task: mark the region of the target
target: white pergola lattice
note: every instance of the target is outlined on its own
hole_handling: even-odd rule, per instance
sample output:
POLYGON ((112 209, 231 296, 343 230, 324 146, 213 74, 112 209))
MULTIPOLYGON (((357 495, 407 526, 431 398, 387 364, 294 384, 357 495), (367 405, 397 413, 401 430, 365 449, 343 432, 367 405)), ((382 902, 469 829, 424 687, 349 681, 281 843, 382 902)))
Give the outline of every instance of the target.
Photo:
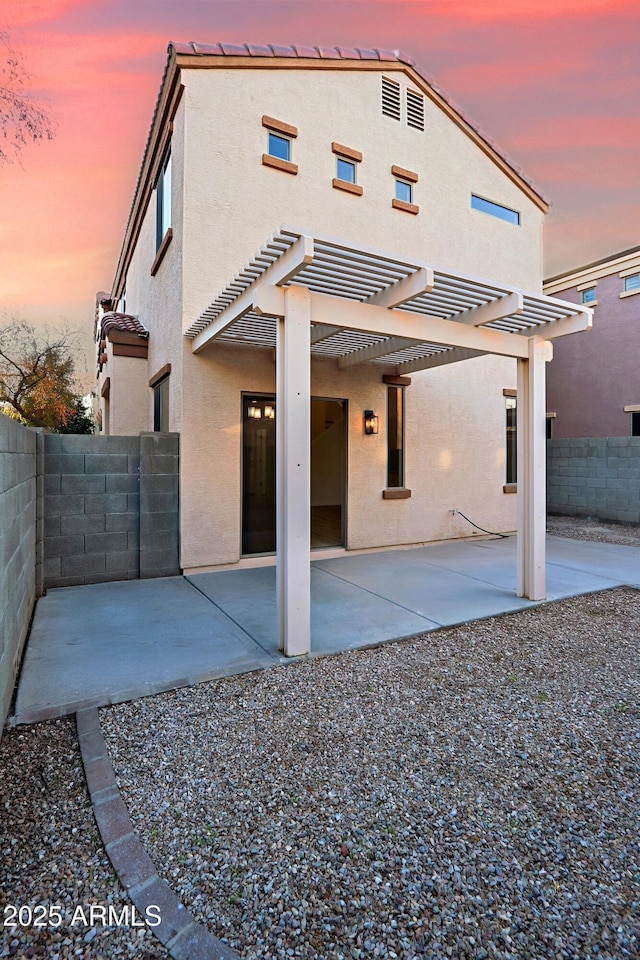
POLYGON ((537 601, 545 597, 545 362, 551 359, 551 339, 590 328, 593 312, 579 305, 445 270, 417 260, 411 261, 371 247, 354 246, 338 239, 285 225, 209 305, 186 332, 195 354, 217 341, 276 347, 277 381, 277 575, 281 647, 291 656, 309 652, 309 424, 310 370, 299 359, 308 354, 335 357, 341 369, 362 363, 394 364, 397 376, 490 353, 518 359, 518 595, 537 601))

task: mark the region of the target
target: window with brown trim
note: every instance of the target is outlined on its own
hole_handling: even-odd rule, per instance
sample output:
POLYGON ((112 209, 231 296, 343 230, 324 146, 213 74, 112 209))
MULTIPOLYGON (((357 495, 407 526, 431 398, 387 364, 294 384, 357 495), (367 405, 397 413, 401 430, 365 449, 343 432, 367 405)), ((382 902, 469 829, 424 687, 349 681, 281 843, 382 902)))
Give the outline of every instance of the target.
POLYGON ((153 430, 156 432, 169 432, 169 384, 170 378, 168 373, 154 384, 153 388, 154 412, 153 410, 154 421, 153 430))
POLYGON ((262 118, 262 125, 267 129, 267 152, 263 154, 262 159, 263 164, 293 174, 297 174, 298 168, 296 164, 292 162, 292 142, 298 135, 297 127, 265 115, 262 118))
POLYGON ((332 142, 331 147, 336 159, 336 175, 333 180, 334 188, 346 190, 357 195, 362 195, 363 189, 358 183, 358 168, 362 158, 362 152, 336 142, 332 142))
POLYGON ((164 239, 172 224, 171 207, 171 149, 169 145, 164 156, 156 187, 156 254, 160 249, 164 239))
POLYGON ((398 385, 387 384, 387 488, 401 488, 405 486, 404 467, 404 409, 405 387, 398 385))
POLYGON ((506 449, 506 471, 505 482, 507 486, 514 485, 517 483, 517 398, 514 396, 505 396, 506 414, 505 433, 506 449))

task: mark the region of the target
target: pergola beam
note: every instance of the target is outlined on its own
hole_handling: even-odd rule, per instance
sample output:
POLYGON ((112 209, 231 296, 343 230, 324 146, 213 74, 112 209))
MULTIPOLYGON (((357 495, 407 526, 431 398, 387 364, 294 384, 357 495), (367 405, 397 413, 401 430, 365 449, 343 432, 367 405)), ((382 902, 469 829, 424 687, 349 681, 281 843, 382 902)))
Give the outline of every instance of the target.
POLYGON ((452 348, 438 353, 398 364, 396 368, 396 373, 400 376, 453 363, 462 361, 476 357, 485 355, 483 351, 465 348, 452 348))
POLYGON ((584 331, 592 328, 593 320, 593 310, 584 310, 571 316, 557 319, 546 322, 541 331, 542 336, 547 340, 554 339, 558 337, 584 331))
POLYGON ((306 265, 313 261, 314 253, 314 239, 307 235, 302 235, 293 243, 291 247, 269 266, 259 278, 260 287, 255 281, 233 301, 192 340, 192 353, 198 353, 236 321, 251 311, 254 307, 256 296, 262 284, 274 285, 280 287, 287 283, 306 265))
POLYGON ((450 318, 460 323, 477 326, 522 313, 524 301, 522 294, 513 292, 482 305, 464 311, 450 318))
POLYGON ((312 329, 310 340, 311 345, 318 343, 333 336, 334 335, 341 332, 343 328, 338 326, 322 325, 318 325, 317 328, 312 329))
MULTIPOLYGON (((472 327, 442 318, 385 308, 370 304, 346 300, 328 295, 310 293, 311 323, 334 325, 338 317, 342 328, 365 332, 374 335, 391 336, 454 347, 462 347, 492 354, 521 358, 528 358, 527 338, 483 328, 472 327)), ((255 308, 258 314, 270 316, 284 316, 284 292, 277 287, 263 284, 256 293, 255 308)))
POLYGON ((413 273, 399 280, 367 298, 364 302, 368 304, 388 308, 398 307, 423 293, 428 293, 433 289, 434 281, 434 271, 430 268, 422 267, 413 273))
POLYGON ((405 338, 397 337, 391 337, 381 342, 368 345, 368 346, 355 350, 339 358, 338 363, 339 368, 343 369, 372 360, 381 358, 398 351, 413 346, 422 342, 421 340, 409 340, 405 338))

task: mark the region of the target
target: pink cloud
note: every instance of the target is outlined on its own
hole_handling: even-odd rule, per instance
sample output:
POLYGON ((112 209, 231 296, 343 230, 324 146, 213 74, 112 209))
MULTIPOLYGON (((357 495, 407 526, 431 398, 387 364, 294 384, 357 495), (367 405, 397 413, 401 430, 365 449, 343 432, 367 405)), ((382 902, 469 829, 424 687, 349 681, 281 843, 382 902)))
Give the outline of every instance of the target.
POLYGON ((4 0, 3 11, 5 21, 11 30, 18 28, 23 28, 42 23, 53 21, 75 11, 87 7, 92 0, 4 0))
POLYGON ((292 42, 403 48, 494 138, 555 201, 546 235, 552 272, 626 246, 633 229, 637 240, 637 208, 628 198, 636 194, 640 147, 633 123, 640 89, 637 54, 640 42, 635 4, 613 0, 503 0, 472 5, 466 0, 339 2, 340 18, 329 14, 338 4, 262 2, 164 2, 157 0, 11 0, 6 17, 33 77, 32 90, 47 98, 58 125, 56 139, 31 146, 24 152, 24 167, 3 168, 0 180, 0 254, 3 260, 0 301, 13 309, 31 309, 35 315, 86 317, 89 328, 95 291, 111 282, 170 40, 292 42))

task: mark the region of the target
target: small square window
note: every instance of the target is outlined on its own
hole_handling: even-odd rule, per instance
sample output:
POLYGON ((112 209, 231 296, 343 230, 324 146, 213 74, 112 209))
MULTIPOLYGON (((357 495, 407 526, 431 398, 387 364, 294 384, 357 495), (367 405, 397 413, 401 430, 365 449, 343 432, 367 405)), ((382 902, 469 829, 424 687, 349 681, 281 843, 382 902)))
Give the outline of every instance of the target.
POLYGON ((629 291, 640 290, 640 273, 638 273, 624 278, 624 290, 625 292, 629 291))
POLYGON ((406 203, 412 203, 412 183, 403 180, 397 179, 395 181, 395 197, 396 199, 406 203))
POLYGON ((583 304, 587 304, 594 303, 596 299, 596 291, 595 287, 591 287, 581 291, 581 300, 583 304))
POLYGON ((288 162, 291 160, 291 141, 287 138, 278 134, 269 131, 268 138, 268 153, 272 156, 288 162))
POLYGON ((336 159, 336 174, 337 178, 352 184, 356 184, 356 163, 338 156, 336 159))

